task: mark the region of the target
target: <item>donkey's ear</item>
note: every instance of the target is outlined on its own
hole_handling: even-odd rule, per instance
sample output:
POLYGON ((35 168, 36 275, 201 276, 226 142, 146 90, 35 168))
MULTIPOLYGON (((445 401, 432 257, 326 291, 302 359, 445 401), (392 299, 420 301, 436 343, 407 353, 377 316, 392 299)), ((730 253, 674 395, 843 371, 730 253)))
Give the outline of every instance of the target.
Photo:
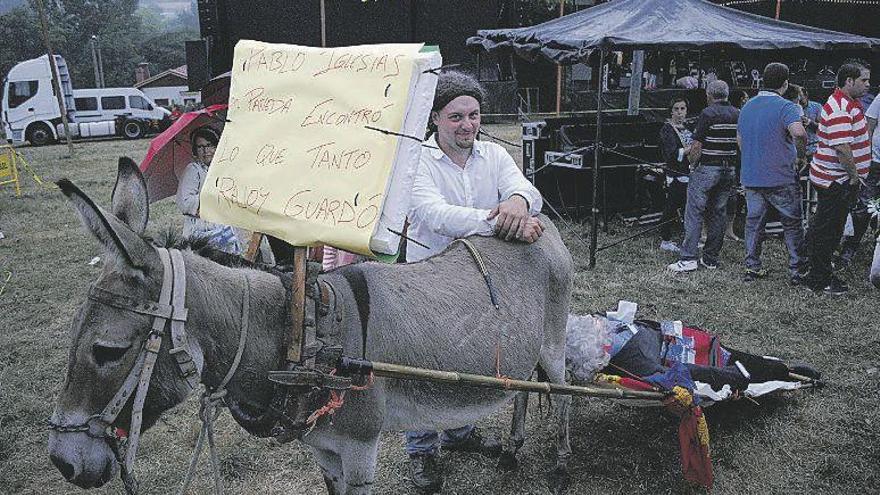
POLYGON ((145 241, 126 224, 113 215, 106 212, 98 206, 83 192, 67 179, 62 179, 56 183, 78 212, 84 225, 102 244, 106 252, 115 255, 123 265, 135 270, 144 271, 150 266, 155 253, 149 244, 145 241))
POLYGON ((119 157, 117 178, 112 195, 112 214, 131 228, 135 233, 142 235, 146 228, 149 217, 149 202, 146 184, 142 174, 134 161, 127 157, 119 157))

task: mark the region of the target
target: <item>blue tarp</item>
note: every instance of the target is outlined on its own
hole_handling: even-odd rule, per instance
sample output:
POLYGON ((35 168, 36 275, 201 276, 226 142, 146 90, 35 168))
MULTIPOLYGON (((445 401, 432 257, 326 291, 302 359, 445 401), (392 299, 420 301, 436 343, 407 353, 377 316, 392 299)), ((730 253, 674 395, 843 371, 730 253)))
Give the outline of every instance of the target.
POLYGON ((755 50, 792 49, 835 50, 880 49, 880 39, 838 32, 776 20, 714 4, 704 0, 614 0, 531 27, 508 29, 480 30, 477 35, 467 40, 470 47, 482 47, 488 51, 511 50, 527 58, 543 57, 562 64, 570 64, 582 61, 594 48, 614 48, 664 50, 735 48, 755 50))

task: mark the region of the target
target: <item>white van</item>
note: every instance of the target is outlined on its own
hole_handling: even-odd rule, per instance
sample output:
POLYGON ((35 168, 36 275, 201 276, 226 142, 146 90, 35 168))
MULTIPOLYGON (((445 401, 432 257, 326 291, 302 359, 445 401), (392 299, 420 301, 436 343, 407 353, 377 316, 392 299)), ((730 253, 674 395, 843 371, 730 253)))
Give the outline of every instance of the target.
POLYGON ((160 122, 170 117, 170 111, 157 105, 152 101, 141 91, 135 88, 96 88, 94 89, 74 89, 73 93, 76 111, 75 118, 78 123, 116 122, 118 133, 129 139, 139 138, 151 131, 157 129, 160 122))
MULTIPOLYGON (((156 105, 137 88, 73 89, 67 64, 61 56, 55 54, 60 86, 71 127, 71 135, 76 138, 120 135, 132 139, 139 138, 151 131, 161 130, 160 123, 169 116, 170 112, 156 105)), ((52 87, 52 78, 48 55, 19 63, 10 70, 3 85, 2 121, 7 141, 15 145, 28 141, 35 146, 51 143, 64 136, 61 115, 52 87)))
POLYGON ((98 89, 74 89, 73 93, 76 111, 76 120, 80 122, 89 122, 113 120, 120 116, 151 120, 160 120, 170 115, 170 111, 156 105, 140 90, 133 88, 102 88, 98 89))

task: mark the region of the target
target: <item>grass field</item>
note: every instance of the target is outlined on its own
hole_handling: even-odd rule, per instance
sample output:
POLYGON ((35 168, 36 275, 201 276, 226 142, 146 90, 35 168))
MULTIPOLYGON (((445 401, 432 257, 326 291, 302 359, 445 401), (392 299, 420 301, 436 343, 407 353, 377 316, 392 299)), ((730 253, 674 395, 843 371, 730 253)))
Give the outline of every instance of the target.
MULTIPOLYGON (((664 269, 674 259, 657 249, 659 238, 651 234, 602 252, 595 270, 587 269, 587 249, 575 235, 587 239, 588 225, 558 223, 577 262, 573 306, 579 314, 608 309, 624 298, 639 303, 642 318, 678 319, 719 333, 727 345, 743 350, 809 362, 823 371, 830 385, 822 390, 794 392, 784 397, 716 406, 708 410, 717 494, 836 493, 880 493, 880 381, 879 292, 870 290, 866 278, 870 258, 866 245, 846 277, 852 294, 838 299, 813 295, 787 284, 783 243, 773 240, 765 246, 765 265, 774 269, 769 279, 750 284, 741 283, 742 244, 726 243, 719 270, 674 276, 664 269)), ((10 188, 0 188, 0 228, 7 236, 0 244, 0 494, 61 494, 81 491, 65 482, 46 456, 46 422, 66 372, 69 322, 99 270, 86 263, 100 252, 58 190, 41 188, 24 176, 24 197, 15 199, 10 188)), ((655 409, 637 409, 598 399, 575 399, 571 421, 573 448, 571 494, 700 493, 680 478, 676 420, 655 409)), ((219 453, 228 494, 323 494, 323 481, 302 444, 275 445, 248 436, 224 414, 219 425, 219 453)), ((492 460, 472 455, 446 455, 442 461, 447 477, 443 494, 546 494, 545 474, 554 463, 547 410, 539 411, 533 399, 519 471, 508 473, 497 470, 492 460)), ((75 158, 64 158, 66 146, 20 149, 35 171, 48 181, 69 177, 100 204, 108 205, 119 155, 141 160, 149 141, 108 141, 77 144, 75 158)), ((168 414, 143 438, 137 469, 143 493, 164 494, 177 491, 197 435, 196 401, 192 399, 168 414)), ((399 432, 383 436, 375 494, 412 493, 405 475, 406 460, 399 432)), ((173 203, 166 201, 153 205, 149 232, 180 225, 173 203)), ((480 422, 482 427, 502 435, 507 432, 511 411, 505 410, 480 422)), ((204 465, 192 493, 209 493, 210 472, 204 465)), ((599 244, 636 232, 615 224, 599 244)), ((517 127, 491 126, 495 134, 516 140, 517 127)), ((123 485, 116 480, 94 493, 120 493, 123 485)))

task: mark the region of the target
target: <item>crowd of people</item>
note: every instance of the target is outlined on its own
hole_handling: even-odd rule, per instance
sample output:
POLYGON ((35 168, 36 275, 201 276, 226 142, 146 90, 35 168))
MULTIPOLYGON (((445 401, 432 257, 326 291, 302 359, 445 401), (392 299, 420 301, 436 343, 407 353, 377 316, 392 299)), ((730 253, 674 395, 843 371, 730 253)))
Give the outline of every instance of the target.
MULTIPOLYGON (((824 105, 810 100, 805 89, 789 83, 789 68, 781 63, 769 63, 763 71, 764 89, 751 99, 744 91, 731 91, 724 80, 713 80, 705 87, 708 105, 700 114, 693 129, 687 125, 688 101, 678 96, 670 102, 671 117, 659 132, 667 186, 660 248, 679 256, 667 269, 680 273, 717 268, 725 239, 740 240, 733 231, 732 219, 739 207, 737 189, 741 187, 745 205, 743 280, 749 282, 765 278, 768 274, 761 257, 768 219, 779 221, 789 257, 788 270, 791 283, 816 291, 840 296, 849 290, 835 272, 850 264, 870 223, 869 205, 880 193, 880 132, 874 132, 880 112, 880 98, 865 109, 860 100, 868 91, 870 70, 860 63, 846 63, 837 72, 837 87, 824 105), (681 243, 674 240, 674 223, 682 217, 685 231, 681 243), (804 204, 815 209, 808 230, 804 228, 804 204), (851 215, 852 235, 843 237, 847 216, 851 215), (801 175, 807 175, 811 187, 802 187, 801 175)), ((522 210, 536 214, 542 205, 540 196, 522 176, 509 154, 498 146, 472 140, 471 131, 460 131, 461 122, 477 119, 471 126, 479 130, 479 106, 487 97, 475 80, 459 72, 446 72, 440 83, 431 123, 434 135, 425 151, 415 180, 409 234, 421 242, 409 245, 407 261, 416 261, 441 250, 455 238, 490 233, 497 227, 508 238, 535 240, 542 230, 539 221, 522 210), (456 98, 449 98, 443 84, 452 84, 456 98), (440 118, 451 104, 449 121, 440 118), (465 95, 470 106, 457 108, 465 95), (439 142, 448 131, 449 143, 439 142)), ((234 229, 198 219, 199 192, 218 141, 216 131, 203 127, 191 135, 194 160, 181 176, 177 202, 185 218, 184 235, 208 237, 217 249, 239 255, 243 249, 234 229)), ((324 268, 330 269, 360 260, 357 256, 327 246, 323 253, 324 268)))
POLYGON ((816 292, 838 295, 845 294, 849 287, 834 273, 850 264, 870 223, 869 204, 878 196, 880 180, 880 132, 874 132, 880 112, 880 98, 865 109, 861 101, 869 89, 870 69, 859 63, 845 63, 837 72, 837 87, 824 105, 810 101, 804 88, 789 83, 789 68, 783 63, 769 63, 763 71, 764 89, 753 98, 735 93, 732 98, 728 85, 720 79, 708 83, 706 90, 708 105, 700 114, 692 131, 686 126, 687 101, 678 97, 671 102, 671 117, 661 130, 660 138, 668 185, 660 248, 680 255, 667 269, 679 273, 718 268, 718 259, 730 222, 727 210, 736 203, 734 191, 739 181, 744 193, 746 204, 744 278, 748 283, 768 276, 760 258, 766 225, 771 215, 780 221, 789 257, 790 282, 816 292), (804 231, 804 196, 815 190, 815 208, 809 227, 804 231), (684 239, 680 245, 673 239, 671 225, 680 212, 684 220, 684 239), (843 237, 848 214, 852 217, 853 235, 843 237), (810 187, 805 191, 800 182, 801 172, 808 173, 810 187), (706 235, 700 250, 703 231, 706 235))

